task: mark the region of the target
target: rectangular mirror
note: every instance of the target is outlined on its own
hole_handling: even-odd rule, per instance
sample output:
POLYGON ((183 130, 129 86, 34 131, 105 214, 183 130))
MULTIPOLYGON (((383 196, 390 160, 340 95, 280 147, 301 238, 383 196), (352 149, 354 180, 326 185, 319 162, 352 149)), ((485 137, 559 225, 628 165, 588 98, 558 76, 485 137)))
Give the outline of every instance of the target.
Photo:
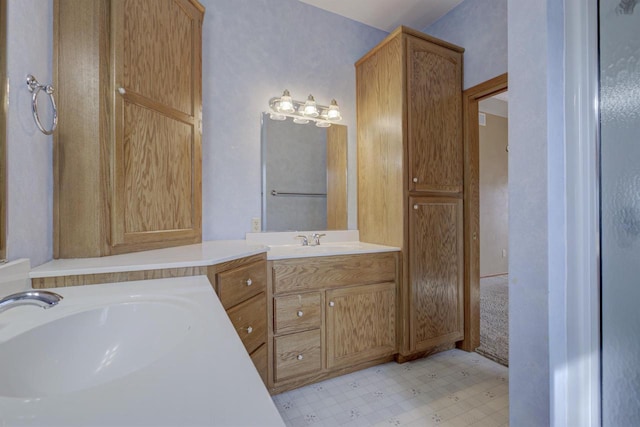
POLYGON ((327 128, 315 127, 313 120, 307 124, 295 124, 290 117, 285 120, 272 120, 267 112, 262 114, 262 231, 342 230, 347 228, 347 126, 333 124, 327 128))

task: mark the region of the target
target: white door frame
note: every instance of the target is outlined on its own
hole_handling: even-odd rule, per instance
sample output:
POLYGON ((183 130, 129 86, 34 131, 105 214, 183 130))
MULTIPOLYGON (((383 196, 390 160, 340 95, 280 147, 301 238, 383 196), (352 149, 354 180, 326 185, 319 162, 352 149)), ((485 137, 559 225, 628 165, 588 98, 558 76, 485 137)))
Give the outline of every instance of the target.
MULTIPOLYGON (((563 291, 555 292, 550 289, 549 310, 550 353, 551 421, 552 426, 601 426, 600 345, 600 288, 599 191, 598 22, 598 0, 564 0, 564 48, 565 70, 564 85, 565 137, 566 253, 566 286, 563 291)), ((561 284, 550 281, 550 287, 561 284)))

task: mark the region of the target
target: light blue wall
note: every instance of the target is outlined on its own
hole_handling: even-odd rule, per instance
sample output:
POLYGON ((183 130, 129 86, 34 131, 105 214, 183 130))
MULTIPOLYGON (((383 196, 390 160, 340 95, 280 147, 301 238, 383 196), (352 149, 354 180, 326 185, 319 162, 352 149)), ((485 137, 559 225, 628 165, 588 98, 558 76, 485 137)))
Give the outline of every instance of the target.
POLYGON ((565 150, 564 47, 564 10, 561 2, 551 0, 509 1, 509 71, 510 154, 509 159, 510 240, 509 244, 511 255, 509 264, 510 282, 510 388, 518 398, 510 401, 510 419, 512 425, 527 426, 549 425, 552 417, 550 403, 555 373, 550 370, 550 353, 556 353, 566 346, 566 338, 563 334, 566 310, 557 306, 566 291, 566 228, 567 196, 565 192, 565 150), (552 315, 549 307, 555 307, 552 315))
POLYGON ((204 124, 203 147, 203 239, 243 239, 245 232, 250 231, 251 217, 261 217, 260 138, 260 113, 266 110, 268 100, 288 87, 295 99, 303 100, 312 92, 318 102, 326 105, 333 98, 337 98, 343 113, 343 123, 348 126, 349 150, 349 228, 356 228, 356 164, 355 74, 354 63, 388 34, 381 31, 294 0, 201 0, 207 9, 203 30, 203 116, 204 124))
MULTIPOLYGON (((43 135, 36 127, 31 112, 31 94, 26 87, 25 80, 27 74, 33 74, 40 82, 50 83, 52 79, 52 2, 39 0, 9 0, 7 5, 8 33, 7 66, 10 83, 7 131, 7 151, 8 195, 7 217, 8 222, 7 243, 8 258, 12 260, 24 257, 31 259, 32 267, 52 259, 52 137, 43 135)), ((48 102, 45 98, 39 99, 41 107, 48 107, 48 102)))
MULTIPOLYGON (((350 211, 350 228, 356 228, 355 169, 355 77, 354 62, 385 37, 386 33, 293 0, 202 0, 207 9, 203 30, 203 92, 204 126, 203 149, 203 239, 244 238, 244 233, 250 230, 251 218, 260 216, 260 113, 266 109, 268 99, 288 88, 297 99, 304 99, 311 91, 320 103, 327 103, 335 97, 343 110, 344 124, 349 125, 350 211)), ((44 136, 36 128, 30 112, 30 94, 23 82, 27 73, 33 73, 40 81, 51 82, 52 75, 52 2, 39 0, 8 0, 8 72, 11 83, 8 122, 8 254, 10 259, 29 257, 34 267, 52 258, 52 138, 44 136)))
POLYGON ((464 59, 464 89, 467 89, 492 78, 507 72, 507 0, 466 0, 434 23, 422 31, 428 34, 465 48, 464 59))

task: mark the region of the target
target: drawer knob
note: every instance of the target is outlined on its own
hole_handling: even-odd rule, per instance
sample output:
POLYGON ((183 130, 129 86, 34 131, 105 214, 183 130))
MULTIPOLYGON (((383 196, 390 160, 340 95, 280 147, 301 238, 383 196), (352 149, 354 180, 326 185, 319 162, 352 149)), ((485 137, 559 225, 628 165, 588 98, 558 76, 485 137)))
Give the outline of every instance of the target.
POLYGON ((250 278, 246 280, 246 284, 247 286, 251 286, 252 284, 252 279, 250 278))
POLYGON ((418 178, 416 177, 414 177, 413 180, 414 183, 418 183, 418 178))
POLYGON ((125 95, 126 94, 126 90, 122 87, 120 87, 119 86, 118 91, 121 95, 125 95))
POLYGON ((253 332, 253 329, 250 325, 247 329, 247 333, 250 334, 253 332))
POLYGON ((418 210, 419 208, 420 207, 416 204, 414 204, 413 207, 414 210, 418 210))
POLYGON ((334 307, 335 306, 335 302, 334 301, 330 301, 329 304, 330 307, 334 307))
POLYGON ((304 311, 298 311, 297 314, 298 317, 302 317, 304 313, 302 312, 304 311))
POLYGON ((300 354, 297 356, 297 360, 303 360, 304 358, 302 354, 300 354))

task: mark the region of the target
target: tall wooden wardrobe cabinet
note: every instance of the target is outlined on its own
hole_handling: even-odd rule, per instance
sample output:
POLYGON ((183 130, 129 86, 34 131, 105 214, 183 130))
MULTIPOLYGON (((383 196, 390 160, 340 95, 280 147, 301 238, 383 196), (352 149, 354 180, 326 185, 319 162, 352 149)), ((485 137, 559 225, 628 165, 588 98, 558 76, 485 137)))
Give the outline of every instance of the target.
POLYGON ((400 295, 400 361, 436 350, 463 339, 463 151, 462 128, 462 48, 401 26, 356 63, 357 98, 358 194, 358 225, 361 241, 402 247, 403 278, 400 295))
POLYGON ((54 258, 93 257, 201 242, 201 34, 204 9, 196 0, 54 0, 54 85, 58 102, 59 125, 54 138, 54 258))

